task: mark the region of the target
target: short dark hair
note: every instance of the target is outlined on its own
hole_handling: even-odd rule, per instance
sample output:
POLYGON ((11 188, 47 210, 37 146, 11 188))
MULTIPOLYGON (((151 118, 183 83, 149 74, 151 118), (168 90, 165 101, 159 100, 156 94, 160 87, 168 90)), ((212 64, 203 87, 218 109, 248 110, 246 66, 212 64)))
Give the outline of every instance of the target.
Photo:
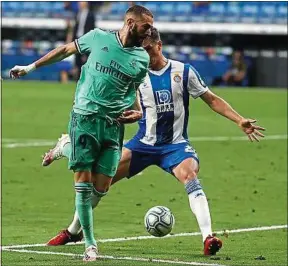
POLYGON ((143 6, 139 5, 134 5, 130 7, 126 12, 126 14, 131 13, 135 14, 137 16, 143 15, 144 14, 149 16, 153 18, 153 15, 151 11, 143 6))
POLYGON ((151 35, 150 37, 153 42, 157 42, 161 40, 160 34, 158 30, 156 29, 158 28, 152 27, 151 30, 151 35))

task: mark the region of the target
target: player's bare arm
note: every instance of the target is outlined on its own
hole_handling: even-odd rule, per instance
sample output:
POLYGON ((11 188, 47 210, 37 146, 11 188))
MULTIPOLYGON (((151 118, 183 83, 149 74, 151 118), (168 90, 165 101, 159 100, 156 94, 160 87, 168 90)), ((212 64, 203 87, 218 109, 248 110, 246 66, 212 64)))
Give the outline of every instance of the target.
POLYGON ((54 64, 52 63, 58 62, 68 57, 73 54, 76 54, 78 51, 74 42, 72 42, 58 47, 54 49, 35 62, 27 66, 21 66, 17 65, 12 68, 10 72, 10 77, 14 79, 25 75, 40 67, 47 65, 54 64))
POLYGON ((208 104, 211 109, 225 117, 236 123, 241 129, 248 137, 251 141, 255 141, 253 140, 259 141, 259 137, 264 137, 264 135, 259 131, 265 131, 265 128, 253 124, 257 121, 253 119, 248 119, 243 117, 239 114, 224 100, 223 99, 212 92, 208 90, 207 92, 200 96, 203 101, 207 104, 208 104))

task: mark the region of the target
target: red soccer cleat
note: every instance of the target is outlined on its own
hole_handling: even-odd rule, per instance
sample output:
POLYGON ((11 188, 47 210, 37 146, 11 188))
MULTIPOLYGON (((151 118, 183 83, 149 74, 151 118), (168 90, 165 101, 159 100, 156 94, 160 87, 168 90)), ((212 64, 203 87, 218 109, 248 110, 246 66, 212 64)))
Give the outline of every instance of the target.
POLYGON ((72 235, 67 229, 63 230, 57 235, 48 241, 47 245, 51 246, 55 246, 64 245, 70 242, 75 242, 75 243, 80 241, 83 239, 83 235, 82 231, 78 234, 77 235, 73 235, 72 235))
POLYGON ((204 242, 204 255, 211 256, 209 255, 214 255, 221 249, 222 245, 222 241, 218 238, 214 236, 211 236, 209 235, 204 242))

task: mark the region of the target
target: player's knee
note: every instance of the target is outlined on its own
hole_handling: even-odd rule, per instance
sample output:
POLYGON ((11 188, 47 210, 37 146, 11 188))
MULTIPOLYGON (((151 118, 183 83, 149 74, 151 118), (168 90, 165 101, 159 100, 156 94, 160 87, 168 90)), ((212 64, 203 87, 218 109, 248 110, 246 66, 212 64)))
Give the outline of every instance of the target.
POLYGON ((187 181, 185 182, 190 182, 188 181, 193 180, 197 178, 197 174, 198 172, 193 170, 191 171, 189 171, 186 176, 185 180, 187 181))
POLYGON ((188 170, 190 171, 182 171, 182 178, 181 178, 185 184, 192 180, 196 179, 197 177, 197 172, 193 170, 188 170))
POLYGON ((94 195, 100 198, 104 197, 108 192, 108 190, 106 191, 97 190, 94 186, 93 191, 93 195, 94 195))

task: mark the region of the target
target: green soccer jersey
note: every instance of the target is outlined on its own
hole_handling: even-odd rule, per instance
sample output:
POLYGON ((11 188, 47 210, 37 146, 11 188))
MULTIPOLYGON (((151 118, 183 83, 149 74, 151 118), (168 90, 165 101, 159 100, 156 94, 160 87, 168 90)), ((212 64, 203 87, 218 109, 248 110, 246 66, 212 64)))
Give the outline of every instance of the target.
POLYGON ((147 73, 147 69, 149 64, 149 56, 143 48, 139 47, 133 47, 129 48, 123 47, 119 38, 118 32, 105 31, 98 29, 92 30, 75 41, 76 47, 81 54, 90 53, 86 63, 82 66, 80 79, 77 84, 73 109, 75 113, 86 115, 98 113, 102 115, 107 115, 113 118, 117 117, 126 109, 130 108, 133 104, 136 98, 136 90, 143 81, 147 73))

